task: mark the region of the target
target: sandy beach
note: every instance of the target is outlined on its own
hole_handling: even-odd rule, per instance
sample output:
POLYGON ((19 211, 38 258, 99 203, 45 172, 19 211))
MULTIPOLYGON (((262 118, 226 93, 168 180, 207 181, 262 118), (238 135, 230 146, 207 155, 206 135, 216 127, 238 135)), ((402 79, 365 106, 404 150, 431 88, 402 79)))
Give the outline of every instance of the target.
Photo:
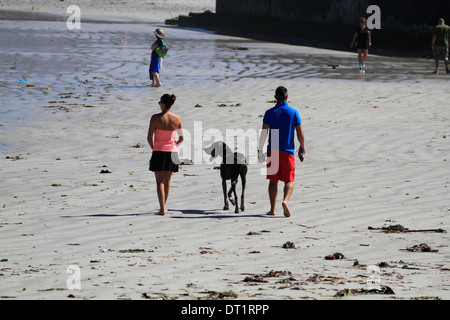
MULTIPOLYGON (((102 23, 82 22, 80 30, 69 30, 64 21, 0 21, 0 73, 0 177, 0 300, 130 299, 181 300, 216 299, 241 300, 371 300, 450 299, 450 205, 448 199, 450 181, 449 74, 433 75, 434 61, 424 59, 369 56, 366 73, 359 73, 355 53, 270 43, 165 25, 163 20, 193 10, 214 10, 214 1, 165 2, 152 0, 154 10, 141 10, 138 15, 133 1, 124 13, 118 4, 106 13, 102 7, 87 7, 86 12, 106 18, 127 16, 127 23, 102 23), (284 218, 279 198, 276 217, 269 217, 268 183, 251 151, 265 111, 273 106, 274 90, 281 84, 289 89, 289 104, 299 110, 305 131, 307 155, 303 163, 297 160, 294 193, 290 202, 292 217, 284 218), (159 112, 158 102, 163 93, 173 93, 178 97, 172 111, 181 116, 185 130, 191 138, 183 147, 181 171, 173 175, 167 216, 153 214, 159 209, 154 176, 147 167, 152 152, 145 139, 151 114, 159 112), (224 211, 219 172, 202 151, 215 138, 244 132, 247 139, 244 148, 249 164, 244 212, 224 211), (147 73, 154 28, 164 28, 169 49, 161 74, 163 88, 151 88, 147 73)), ((20 6, 0 0, 0 10, 30 10, 31 5, 44 12, 58 12, 68 4, 45 1, 22 1, 20 6)), ((95 2, 78 1, 81 8, 95 2)))

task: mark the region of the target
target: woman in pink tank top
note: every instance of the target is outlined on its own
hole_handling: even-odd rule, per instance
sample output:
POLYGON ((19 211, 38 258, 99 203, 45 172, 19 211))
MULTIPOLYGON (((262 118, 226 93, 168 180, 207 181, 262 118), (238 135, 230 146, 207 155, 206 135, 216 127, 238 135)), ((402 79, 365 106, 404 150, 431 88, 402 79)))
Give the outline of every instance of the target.
POLYGON ((157 192, 160 208, 159 212, 155 213, 158 215, 165 215, 167 211, 166 204, 170 189, 170 181, 173 172, 178 172, 179 161, 178 154, 178 150, 177 146, 183 141, 182 123, 180 117, 171 112, 171 107, 175 102, 176 96, 172 94, 164 94, 161 98, 159 102, 161 113, 155 114, 151 117, 148 132, 147 140, 153 152, 149 164, 149 170, 154 172, 157 188, 157 192))

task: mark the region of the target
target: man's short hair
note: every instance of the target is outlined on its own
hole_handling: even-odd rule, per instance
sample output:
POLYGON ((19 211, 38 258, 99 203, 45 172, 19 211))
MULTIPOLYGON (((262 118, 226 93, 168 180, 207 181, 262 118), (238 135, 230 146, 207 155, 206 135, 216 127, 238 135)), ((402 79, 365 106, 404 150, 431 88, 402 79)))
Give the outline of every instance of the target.
POLYGON ((288 92, 286 88, 282 86, 280 86, 276 89, 275 94, 276 100, 283 101, 287 98, 288 94, 288 92))

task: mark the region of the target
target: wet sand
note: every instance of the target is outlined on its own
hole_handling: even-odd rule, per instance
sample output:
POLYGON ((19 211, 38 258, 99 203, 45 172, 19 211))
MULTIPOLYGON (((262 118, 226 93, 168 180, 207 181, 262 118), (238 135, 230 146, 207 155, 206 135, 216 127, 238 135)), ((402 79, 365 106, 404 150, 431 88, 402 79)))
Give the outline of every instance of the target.
MULTIPOLYGON (((269 43, 158 24, 82 23, 82 30, 68 30, 64 22, 42 21, 0 21, 2 75, 0 86, 1 199, 0 242, 0 295, 2 299, 81 299, 190 299, 333 300, 342 289, 369 289, 370 265, 379 267, 378 284, 391 288, 395 294, 351 294, 343 299, 450 299, 448 233, 426 232, 387 233, 369 228, 400 224, 412 230, 440 228, 449 231, 449 208, 447 198, 449 184, 448 163, 449 76, 432 74, 433 61, 369 56, 366 73, 360 73, 353 53, 269 43), (272 107, 274 90, 279 84, 287 87, 290 93, 289 103, 300 111, 307 140, 305 163, 297 162, 297 179, 289 206, 292 216, 285 219, 280 201, 275 218, 264 215, 268 208, 267 182, 260 172, 263 165, 251 162, 247 179, 246 210, 238 214, 223 209, 219 172, 205 159, 193 165, 185 165, 173 176, 167 216, 154 216, 158 208, 154 177, 147 169, 151 151, 145 141, 150 116, 158 111, 158 101, 163 92, 175 93, 178 97, 173 111, 181 116, 186 131, 194 135, 201 121, 202 143, 209 144, 208 130, 259 130, 265 109, 272 107), (151 88, 147 73, 154 28, 164 27, 170 49, 162 69, 163 88, 151 88), (81 290, 69 289, 67 283, 70 265, 81 269, 81 290), (405 249, 425 242, 433 252, 415 252, 405 249), (329 260, 324 258, 334 253, 343 253, 343 259, 329 260)), ((195 155, 186 153, 183 158, 192 160, 195 155)))

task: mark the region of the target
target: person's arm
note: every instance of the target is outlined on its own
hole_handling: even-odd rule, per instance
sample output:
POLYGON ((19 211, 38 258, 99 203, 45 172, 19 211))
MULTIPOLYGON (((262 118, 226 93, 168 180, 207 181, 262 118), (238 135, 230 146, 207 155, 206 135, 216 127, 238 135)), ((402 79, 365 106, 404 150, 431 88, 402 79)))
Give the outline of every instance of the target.
POLYGON ((436 35, 435 33, 432 38, 432 48, 434 51, 434 48, 437 36, 436 35))
POLYGON ((150 121, 149 126, 147 138, 147 140, 152 150, 153 150, 154 145, 153 144, 153 136, 155 131, 156 125, 156 120, 154 116, 153 115, 150 121))
POLYGON ((297 138, 300 144, 300 147, 298 155, 301 161, 303 161, 303 156, 306 152, 305 147, 305 138, 304 133, 302 127, 302 125, 299 125, 295 127, 297 135, 297 138))
POLYGON ((258 154, 258 158, 260 162, 264 162, 263 149, 265 143, 268 135, 269 125, 264 123, 263 124, 262 129, 259 140, 258 154))
POLYGON ((177 146, 183 142, 184 140, 182 124, 181 119, 180 120, 180 124, 178 130, 177 128, 178 137, 178 141, 176 143, 177 146))
POLYGON ((161 46, 161 42, 159 38, 158 40, 157 40, 152 44, 151 49, 152 51, 161 46))
POLYGON ((358 34, 356 31, 352 40, 351 47, 352 48, 354 48, 355 43, 358 36, 358 34))

